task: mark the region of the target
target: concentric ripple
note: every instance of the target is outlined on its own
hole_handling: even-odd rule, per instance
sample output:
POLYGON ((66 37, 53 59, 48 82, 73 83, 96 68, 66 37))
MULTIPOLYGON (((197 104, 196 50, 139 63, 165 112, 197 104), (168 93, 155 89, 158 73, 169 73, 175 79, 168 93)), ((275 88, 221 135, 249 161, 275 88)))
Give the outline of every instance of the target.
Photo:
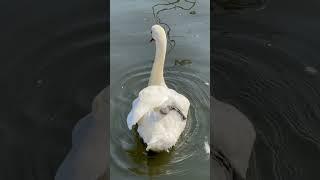
POLYGON ((140 90, 147 86, 148 81, 150 74, 151 66, 140 66, 140 67, 125 74, 111 86, 110 111, 111 115, 110 122, 110 151, 111 159, 117 167, 131 174, 136 174, 148 176, 177 175, 187 174, 194 165, 195 162, 199 163, 199 167, 206 165, 209 169, 209 163, 208 156, 204 148, 204 141, 209 141, 210 109, 209 110, 210 102, 209 79, 202 74, 186 67, 180 66, 166 67, 165 74, 165 79, 168 87, 173 89, 187 97, 191 104, 186 127, 175 147, 168 153, 166 152, 154 154, 146 152, 143 142, 139 137, 135 130, 130 131, 127 126, 126 121, 127 116, 131 108, 132 101, 137 97, 140 90))
POLYGON ((214 96, 218 99, 233 105, 246 115, 252 121, 257 135, 249 169, 250 179, 263 179, 259 177, 266 177, 265 179, 312 179, 317 174, 317 169, 310 165, 310 159, 319 159, 318 155, 320 146, 319 129, 320 108, 319 104, 320 92, 318 68, 318 64, 310 52, 314 52, 314 56, 318 57, 314 50, 308 47, 304 41, 298 37, 290 38, 283 35, 274 33, 272 39, 262 38, 267 36, 255 36, 242 33, 220 33, 215 40, 218 45, 214 48, 214 60, 212 71, 214 74, 215 92, 214 96))

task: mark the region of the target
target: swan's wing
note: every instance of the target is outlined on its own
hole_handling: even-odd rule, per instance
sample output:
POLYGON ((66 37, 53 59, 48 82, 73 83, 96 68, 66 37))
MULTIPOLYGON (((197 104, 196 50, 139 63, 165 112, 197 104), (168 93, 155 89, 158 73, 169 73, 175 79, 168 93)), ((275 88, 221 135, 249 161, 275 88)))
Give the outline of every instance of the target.
POLYGON ((132 129, 132 126, 136 124, 146 113, 161 105, 163 103, 169 99, 168 93, 168 89, 166 87, 160 86, 149 86, 140 91, 139 96, 138 98, 134 100, 132 104, 132 108, 128 115, 127 120, 127 124, 129 129, 132 129))
POLYGON ((185 117, 187 117, 189 108, 190 107, 190 103, 188 99, 186 97, 181 94, 177 93, 175 90, 169 89, 169 97, 173 102, 173 103, 182 113, 185 117))

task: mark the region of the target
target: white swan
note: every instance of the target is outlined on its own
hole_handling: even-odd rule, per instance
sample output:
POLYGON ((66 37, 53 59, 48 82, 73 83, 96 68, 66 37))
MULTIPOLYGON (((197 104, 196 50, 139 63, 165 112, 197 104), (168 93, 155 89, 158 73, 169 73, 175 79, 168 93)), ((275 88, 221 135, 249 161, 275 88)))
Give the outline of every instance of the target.
POLYGON ((148 86, 139 92, 139 97, 134 100, 132 104, 132 108, 127 117, 127 124, 129 129, 131 130, 133 125, 138 124, 138 128, 137 131, 147 146, 146 151, 151 150, 156 152, 163 151, 169 151, 169 149, 175 145, 186 125, 187 117, 190 104, 189 100, 184 96, 171 89, 166 86, 163 75, 163 71, 165 59, 167 42, 165 30, 159 25, 153 25, 151 29, 152 37, 151 41, 154 40, 156 44, 156 52, 148 86))

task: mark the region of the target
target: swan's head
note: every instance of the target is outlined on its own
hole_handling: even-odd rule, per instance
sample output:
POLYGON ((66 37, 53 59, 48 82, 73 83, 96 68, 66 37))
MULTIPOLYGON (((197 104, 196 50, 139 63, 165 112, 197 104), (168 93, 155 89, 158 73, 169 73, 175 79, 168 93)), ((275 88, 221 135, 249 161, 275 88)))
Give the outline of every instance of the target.
POLYGON ((159 25, 153 25, 151 28, 151 33, 152 37, 151 41, 161 41, 166 40, 166 33, 164 29, 159 25))

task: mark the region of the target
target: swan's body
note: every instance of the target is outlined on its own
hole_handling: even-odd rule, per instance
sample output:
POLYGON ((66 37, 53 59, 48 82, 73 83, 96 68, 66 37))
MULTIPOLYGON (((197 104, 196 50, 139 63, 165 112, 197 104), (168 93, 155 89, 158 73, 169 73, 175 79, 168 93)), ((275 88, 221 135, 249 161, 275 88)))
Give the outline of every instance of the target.
POLYGON ((147 87, 140 91, 138 98, 133 101, 131 110, 127 118, 128 129, 132 129, 132 125, 138 124, 138 133, 147 145, 146 151, 150 150, 158 152, 161 151, 168 151, 171 147, 175 145, 186 125, 187 117, 190 104, 188 99, 186 97, 167 87, 164 80, 163 72, 166 50, 166 35, 164 30, 160 25, 155 25, 151 27, 152 33, 152 37, 156 44, 156 53, 149 81, 148 87, 147 87))

